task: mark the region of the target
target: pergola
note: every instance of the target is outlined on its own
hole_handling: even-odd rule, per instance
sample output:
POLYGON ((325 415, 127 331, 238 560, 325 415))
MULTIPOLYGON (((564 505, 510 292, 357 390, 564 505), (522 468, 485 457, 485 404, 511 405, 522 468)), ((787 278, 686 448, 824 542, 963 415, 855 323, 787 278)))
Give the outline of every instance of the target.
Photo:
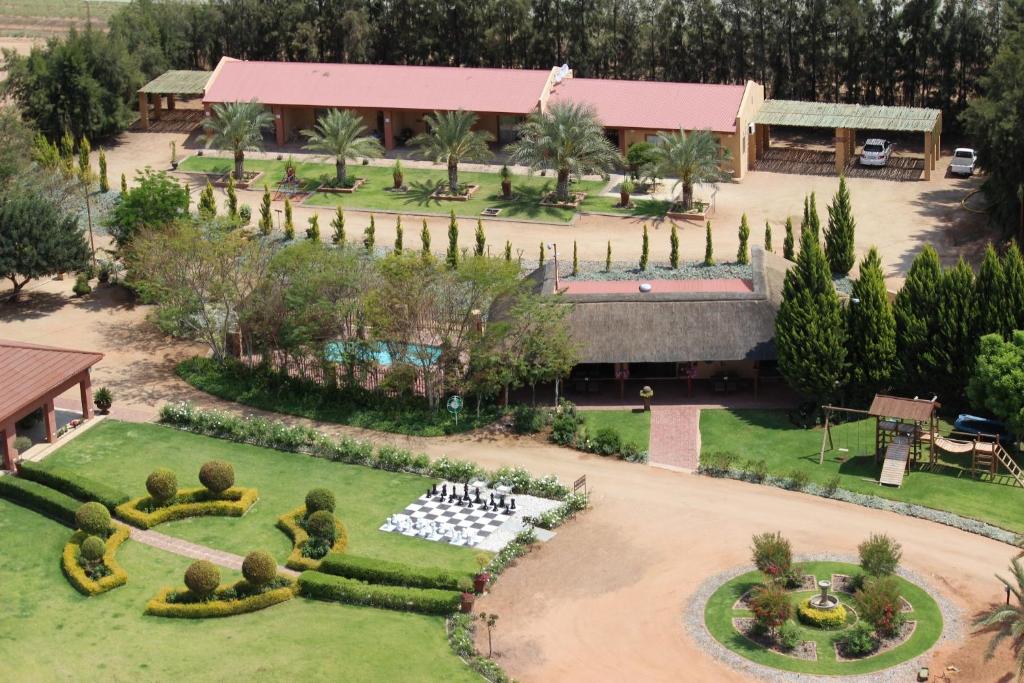
POLYGON ((868 130, 919 133, 923 133, 924 179, 929 181, 939 155, 942 120, 940 110, 925 108, 810 102, 786 100, 766 100, 754 118, 754 138, 752 161, 766 152, 769 145, 770 125, 782 126, 835 129, 835 160, 837 173, 842 173, 847 163, 855 154, 856 130, 868 130))
POLYGON ((103 358, 103 354, 91 352, 62 349, 25 343, 0 340, 0 432, 4 469, 15 471, 17 451, 14 444, 17 422, 40 408, 44 415, 46 440, 52 443, 56 438, 56 421, 54 399, 77 384, 80 390, 83 419, 92 418, 90 368, 103 358))
POLYGON ((175 110, 175 96, 202 96, 212 73, 208 71, 176 70, 169 70, 143 86, 138 90, 139 100, 139 112, 142 130, 148 130, 151 116, 149 107, 152 103, 152 120, 160 120, 162 105, 161 97, 166 97, 166 107, 170 111, 175 110))

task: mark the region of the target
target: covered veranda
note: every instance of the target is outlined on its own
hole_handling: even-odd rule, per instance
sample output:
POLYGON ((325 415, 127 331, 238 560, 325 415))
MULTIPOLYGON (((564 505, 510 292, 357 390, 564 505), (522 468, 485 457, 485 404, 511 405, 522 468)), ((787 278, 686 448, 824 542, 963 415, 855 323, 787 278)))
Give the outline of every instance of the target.
POLYGON ((143 130, 148 130, 152 122, 160 121, 163 116, 164 100, 168 112, 175 111, 177 97, 188 98, 204 96, 207 83, 212 75, 212 71, 169 70, 138 89, 139 105, 139 127, 143 130))
POLYGON ((888 132, 923 135, 923 180, 930 180, 940 153, 942 119, 940 110, 924 108, 795 101, 789 100, 767 100, 754 117, 749 162, 752 169, 769 152, 772 126, 834 129, 835 169, 837 174, 843 174, 849 162, 856 157, 856 131, 888 132))
POLYGON ((0 341, 0 440, 2 444, 3 468, 15 472, 18 452, 14 442, 17 436, 17 423, 37 411, 42 411, 45 440, 51 443, 57 439, 57 421, 54 401, 58 396, 78 386, 80 395, 83 420, 93 416, 90 373, 91 368, 103 358, 103 354, 28 344, 20 342, 0 341))

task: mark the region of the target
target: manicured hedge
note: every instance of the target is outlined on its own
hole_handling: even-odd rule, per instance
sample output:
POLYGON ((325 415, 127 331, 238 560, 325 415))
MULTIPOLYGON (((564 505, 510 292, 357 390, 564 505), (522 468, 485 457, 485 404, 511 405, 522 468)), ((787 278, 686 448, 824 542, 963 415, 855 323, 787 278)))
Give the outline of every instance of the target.
MULTIPOLYGON (((306 510, 305 506, 301 506, 278 518, 276 526, 283 531, 292 539, 293 548, 286 561, 285 566, 296 571, 302 571, 316 569, 320 566, 322 560, 302 556, 302 547, 309 538, 308 534, 297 522, 305 516, 306 510)), ((346 550, 348 542, 347 529, 340 520, 335 519, 336 539, 331 549, 331 553, 342 553, 346 550)))
POLYGON ((75 528, 75 513, 82 503, 65 494, 38 483, 17 477, 9 476, 0 476, 0 497, 5 498, 28 508, 49 516, 70 527, 75 528))
POLYGON ((428 588, 466 592, 471 592, 473 586, 472 577, 434 568, 421 568, 375 558, 333 553, 325 557, 321 562, 318 571, 334 575, 376 584, 421 588, 428 588))
POLYGON ((108 591, 125 584, 128 578, 127 573, 116 560, 116 553, 121 544, 129 538, 130 532, 128 527, 116 524, 116 530, 106 539, 103 562, 112 573, 97 580, 90 579, 78 562, 79 546, 88 535, 80 530, 74 534, 64 548, 62 556, 62 568, 65 575, 74 588, 86 596, 96 595, 108 591))
POLYGON ((369 584, 361 581, 330 575, 315 571, 306 571, 299 578, 300 593, 306 597, 349 604, 438 615, 448 615, 459 610, 461 602, 461 592, 432 589, 410 588, 369 584))
POLYGON ((140 528, 147 529, 162 523, 187 518, 201 516, 221 516, 242 517, 258 499, 258 490, 253 488, 233 487, 218 496, 210 493, 206 488, 184 489, 179 491, 172 504, 157 508, 150 512, 145 511, 152 503, 152 499, 148 496, 133 499, 118 506, 115 511, 119 518, 140 528))
POLYGON ((116 488, 69 470, 58 467, 45 467, 37 463, 31 461, 19 463, 19 477, 40 483, 82 501, 93 501, 101 503, 111 510, 128 501, 129 497, 126 493, 116 488))
POLYGON ((225 617, 257 611, 286 601, 295 596, 297 590, 296 583, 284 587, 272 589, 256 595, 228 600, 217 599, 217 594, 229 588, 229 586, 222 586, 214 595, 213 599, 201 602, 187 603, 173 603, 166 600, 171 593, 181 591, 171 588, 164 588, 147 603, 145 613, 156 616, 178 618, 212 618, 225 617))

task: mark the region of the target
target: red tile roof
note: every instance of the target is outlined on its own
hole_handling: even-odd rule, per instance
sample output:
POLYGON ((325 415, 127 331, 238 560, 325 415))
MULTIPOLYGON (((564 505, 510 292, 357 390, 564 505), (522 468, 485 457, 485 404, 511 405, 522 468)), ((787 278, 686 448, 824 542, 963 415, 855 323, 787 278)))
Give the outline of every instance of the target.
POLYGON ((716 132, 735 133, 735 120, 738 114, 745 86, 576 78, 569 78, 554 87, 549 103, 567 100, 590 103, 597 109, 598 116, 606 127, 668 131, 681 129, 691 130, 708 129, 716 132))
POLYGON ((103 358, 103 354, 90 352, 70 350, 24 343, 0 340, 0 424, 13 417, 20 419, 24 411, 47 398, 50 393, 59 388, 78 374, 94 365, 103 358))
POLYGON ((211 103, 256 100, 265 104, 320 107, 433 110, 466 110, 480 112, 526 114, 536 108, 551 71, 545 70, 526 70, 420 66, 242 61, 223 59, 207 87, 204 102, 211 103))

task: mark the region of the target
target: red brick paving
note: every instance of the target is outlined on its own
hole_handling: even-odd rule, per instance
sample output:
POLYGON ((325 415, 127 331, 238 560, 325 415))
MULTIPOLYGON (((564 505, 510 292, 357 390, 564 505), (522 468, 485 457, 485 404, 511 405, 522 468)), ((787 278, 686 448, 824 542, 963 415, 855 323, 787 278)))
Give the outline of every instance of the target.
POLYGON ((635 280, 607 281, 592 280, 582 281, 571 281, 559 280, 559 290, 571 294, 603 294, 638 293, 640 284, 644 282, 652 285, 652 293, 678 292, 716 292, 745 293, 753 291, 752 281, 738 278, 728 279, 685 280, 635 280))
POLYGON ((653 405, 652 409, 649 454, 649 462, 653 465, 688 470, 695 470, 699 463, 700 444, 699 421, 700 409, 696 407, 676 405, 666 406, 653 405))

